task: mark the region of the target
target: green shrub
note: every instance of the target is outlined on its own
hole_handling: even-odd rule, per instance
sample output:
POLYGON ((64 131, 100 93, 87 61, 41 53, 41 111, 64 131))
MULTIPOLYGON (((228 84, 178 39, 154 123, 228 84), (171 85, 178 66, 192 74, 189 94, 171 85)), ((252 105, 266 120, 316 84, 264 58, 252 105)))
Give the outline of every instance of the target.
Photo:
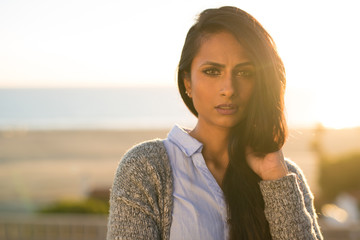
POLYGON ((96 199, 87 199, 82 201, 66 200, 59 201, 54 203, 39 210, 40 213, 71 213, 92 214, 108 214, 109 210, 109 205, 108 201, 104 201, 96 199))
POLYGON ((326 202, 330 202, 334 200, 339 193, 344 192, 351 192, 360 190, 360 153, 355 153, 353 154, 349 154, 334 158, 329 158, 323 157, 320 162, 320 169, 319 184, 321 188, 321 196, 322 200, 326 202))

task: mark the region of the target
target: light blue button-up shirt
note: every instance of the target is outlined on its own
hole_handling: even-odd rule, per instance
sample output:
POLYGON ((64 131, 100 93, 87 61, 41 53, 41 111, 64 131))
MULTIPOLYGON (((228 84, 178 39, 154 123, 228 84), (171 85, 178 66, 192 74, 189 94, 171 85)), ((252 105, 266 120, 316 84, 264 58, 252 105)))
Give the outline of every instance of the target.
POLYGON ((164 141, 172 169, 174 182, 172 222, 170 233, 170 240, 192 240, 200 240, 204 239, 209 240, 228 240, 227 208, 222 190, 209 170, 201 153, 203 144, 189 135, 188 131, 178 126, 174 126, 164 141))

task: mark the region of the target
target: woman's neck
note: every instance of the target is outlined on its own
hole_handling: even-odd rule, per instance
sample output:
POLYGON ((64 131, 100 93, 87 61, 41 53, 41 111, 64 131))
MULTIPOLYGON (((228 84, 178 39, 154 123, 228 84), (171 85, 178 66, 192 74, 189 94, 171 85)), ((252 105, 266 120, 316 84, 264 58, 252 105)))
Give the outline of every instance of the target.
POLYGON ((206 163, 209 169, 219 184, 220 186, 227 167, 229 161, 228 150, 229 137, 230 133, 230 129, 214 127, 213 126, 209 127, 198 123, 194 129, 188 134, 195 138, 203 144, 203 148, 202 153, 206 163))

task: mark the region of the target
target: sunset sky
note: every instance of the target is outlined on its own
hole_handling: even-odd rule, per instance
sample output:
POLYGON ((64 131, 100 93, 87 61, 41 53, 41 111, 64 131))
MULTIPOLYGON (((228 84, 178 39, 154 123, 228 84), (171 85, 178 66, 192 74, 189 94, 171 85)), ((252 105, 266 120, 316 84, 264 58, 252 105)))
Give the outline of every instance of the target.
POLYGON ((175 82, 175 73, 185 35, 196 15, 206 8, 233 5, 246 10, 261 22, 274 38, 287 71, 289 101, 292 107, 287 112, 302 111, 326 126, 335 128, 360 126, 360 66, 360 28, 359 1, 316 1, 312 0, 298 1, 241 0, 236 1, 186 0, 179 1, 163 0, 146 1, 74 0, 51 1, 47 0, 1 0, 0 7, 0 88, 37 87, 111 87, 134 86, 173 86, 175 82))

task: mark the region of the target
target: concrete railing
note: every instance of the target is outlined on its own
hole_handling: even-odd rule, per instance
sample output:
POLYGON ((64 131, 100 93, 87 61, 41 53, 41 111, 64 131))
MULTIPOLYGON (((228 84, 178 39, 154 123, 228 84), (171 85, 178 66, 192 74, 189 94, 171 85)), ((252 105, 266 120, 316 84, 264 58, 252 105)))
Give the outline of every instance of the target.
MULTIPOLYGON (((0 215, 0 239, 3 240, 86 240, 104 240, 106 237, 106 232, 107 216, 91 215, 69 215, 65 214, 49 215, 0 215)), ((321 229, 326 240, 360 240, 360 223, 350 226, 336 227, 328 226, 320 220, 321 229)))
POLYGON ((81 215, 14 215, 8 216, 0 216, 0 239, 3 240, 75 240, 105 240, 107 228, 106 230, 107 216, 81 215))

